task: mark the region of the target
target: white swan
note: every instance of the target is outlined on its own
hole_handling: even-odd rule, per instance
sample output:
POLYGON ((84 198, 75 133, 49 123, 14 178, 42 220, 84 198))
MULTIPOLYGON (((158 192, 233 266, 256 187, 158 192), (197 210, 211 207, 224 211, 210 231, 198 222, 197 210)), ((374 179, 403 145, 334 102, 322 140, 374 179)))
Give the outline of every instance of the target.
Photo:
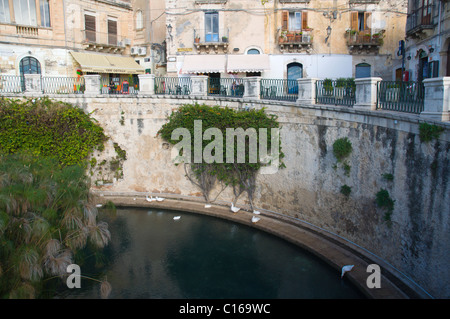
POLYGON ((252 218, 252 222, 255 223, 259 221, 261 219, 259 217, 253 216, 252 218))
POLYGON ((173 217, 173 220, 178 220, 182 217, 180 216, 177 216, 173 217))
POLYGON ((149 202, 151 202, 155 200, 153 197, 149 198, 147 194, 146 196, 146 200, 149 202))
POLYGON ((231 210, 233 213, 237 213, 240 209, 240 208, 234 206, 233 202, 231 202, 231 210))
POLYGON ((101 205, 103 204, 97 204, 96 207, 98 207, 98 208, 103 206, 101 205))
POLYGON ((155 200, 158 201, 164 201, 164 198, 159 197, 155 197, 155 200))
POLYGON ((343 266, 342 269, 341 278, 343 277, 346 272, 351 271, 354 266, 355 265, 345 265, 347 266, 343 266))
POLYGON ((260 213, 260 211, 255 210, 254 209, 253 214, 259 215, 260 213))
POLYGON ((207 208, 211 208, 211 205, 209 204, 205 204, 205 206, 203 207, 207 208))

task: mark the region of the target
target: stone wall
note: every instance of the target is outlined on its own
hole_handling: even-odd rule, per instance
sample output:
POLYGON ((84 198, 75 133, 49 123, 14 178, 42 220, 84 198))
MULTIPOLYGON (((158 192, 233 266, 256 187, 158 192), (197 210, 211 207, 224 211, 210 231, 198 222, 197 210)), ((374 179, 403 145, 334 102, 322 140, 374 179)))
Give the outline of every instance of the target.
MULTIPOLYGON (((206 98, 188 99, 168 97, 117 97, 55 96, 55 98, 79 105, 99 121, 111 138, 103 154, 94 154, 97 164, 93 171, 93 189, 139 197, 149 193, 183 197, 187 196, 202 200, 201 192, 186 179, 183 167, 171 164, 171 147, 157 136, 157 132, 173 109, 182 104, 195 102, 232 107, 265 107, 269 113, 277 114, 282 127, 281 138, 286 167, 271 175, 258 176, 255 204, 262 211, 266 210, 284 214, 307 222, 338 235, 366 249, 389 263, 416 282, 434 297, 450 298, 449 257, 449 210, 450 204, 449 175, 450 124, 436 121, 446 129, 439 139, 426 143, 419 141, 419 116, 339 107, 272 102, 206 98), (342 164, 338 164, 332 152, 334 141, 347 136, 354 148, 347 161, 350 170, 346 173, 342 164), (384 210, 375 205, 376 194, 381 188, 386 189, 395 203, 391 224, 383 220, 384 210), (113 142, 126 151, 127 159, 119 164, 121 172, 116 174, 118 168, 110 163, 118 156, 114 151, 113 142), (348 198, 339 191, 344 184, 352 188, 348 198), (392 174, 393 180, 384 179, 383 174, 392 174)), ((221 203, 232 201, 232 192, 226 191, 217 199, 221 203)), ((243 194, 238 201, 238 206, 245 207, 249 203, 243 194)))

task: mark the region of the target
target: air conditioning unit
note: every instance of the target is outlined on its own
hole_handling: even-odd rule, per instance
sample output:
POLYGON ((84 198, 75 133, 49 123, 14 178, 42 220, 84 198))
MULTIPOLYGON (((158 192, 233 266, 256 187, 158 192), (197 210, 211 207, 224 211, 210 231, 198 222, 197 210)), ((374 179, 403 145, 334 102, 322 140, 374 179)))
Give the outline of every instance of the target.
POLYGON ((131 47, 131 55, 138 55, 145 56, 146 54, 146 48, 144 47, 131 47))
POLYGON ((137 55, 138 53, 138 47, 131 47, 131 55, 137 55))

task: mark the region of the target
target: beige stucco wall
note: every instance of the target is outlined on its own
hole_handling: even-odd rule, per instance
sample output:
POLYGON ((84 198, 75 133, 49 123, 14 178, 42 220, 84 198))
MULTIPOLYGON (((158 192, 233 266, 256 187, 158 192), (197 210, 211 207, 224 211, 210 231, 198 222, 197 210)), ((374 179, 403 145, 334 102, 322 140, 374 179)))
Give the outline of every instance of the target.
MULTIPOLYGON (((268 104, 254 101, 254 107, 267 107, 267 112, 277 114, 282 127, 281 135, 286 167, 275 174, 258 176, 255 204, 262 212, 266 210, 288 215, 307 222, 343 237, 385 260, 415 281, 434 297, 449 298, 449 276, 448 271, 449 253, 449 184, 448 157, 450 136, 447 124, 441 123, 447 128, 438 141, 423 143, 418 139, 418 119, 386 113, 318 106, 311 107, 279 103, 268 104), (351 168, 349 176, 345 175, 341 165, 336 166, 336 160, 331 150, 335 139, 348 136, 354 148, 347 162, 351 168), (375 205, 375 195, 382 188, 387 189, 395 202, 391 227, 383 219, 384 211, 375 205), (345 184, 353 188, 348 199, 340 193, 340 187, 345 184), (381 176, 387 173, 393 174, 394 180, 389 182, 381 176)), ((97 119, 111 138, 103 154, 94 154, 98 163, 106 159, 99 176, 98 171, 93 173, 93 184, 101 178, 105 179, 105 185, 93 186, 95 190, 138 197, 142 202, 146 194, 170 196, 192 197, 202 201, 201 192, 188 181, 182 167, 173 165, 171 161, 171 147, 157 136, 157 132, 173 109, 192 100, 165 98, 128 98, 80 97, 72 98, 56 97, 79 105, 97 119), (115 155, 113 141, 127 152, 127 160, 123 162, 123 177, 107 170, 115 155)), ((243 107, 240 101, 205 99, 197 102, 232 107, 243 107)), ((217 199, 221 203, 229 203, 232 199, 232 192, 228 189, 217 199)), ((242 195, 238 201, 238 206, 245 208, 248 204, 246 196, 242 195)))

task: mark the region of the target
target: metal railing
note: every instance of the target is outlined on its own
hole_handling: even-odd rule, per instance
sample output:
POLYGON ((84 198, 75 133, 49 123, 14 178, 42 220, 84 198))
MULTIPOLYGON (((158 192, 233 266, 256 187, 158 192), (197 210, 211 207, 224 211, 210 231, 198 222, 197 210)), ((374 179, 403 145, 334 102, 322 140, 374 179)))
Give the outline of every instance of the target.
POLYGON ((216 96, 235 97, 239 98, 243 97, 244 93, 244 84, 242 78, 208 78, 208 85, 207 94, 211 96, 216 96))
POLYGON ((24 79, 22 76, 10 75, 0 75, 0 93, 22 93, 24 90, 24 79))
POLYGON ((327 79, 323 80, 316 81, 316 103, 322 104, 341 105, 350 107, 354 105, 356 101, 356 97, 355 93, 356 89, 354 82, 349 79, 342 79, 334 80, 327 79))
POLYGON ((381 32, 373 33, 374 34, 368 33, 357 33, 349 35, 348 34, 347 44, 350 45, 367 45, 380 46, 384 43, 383 36, 384 31, 379 31, 381 32))
POLYGON ((98 44, 102 44, 104 45, 125 48, 126 45, 129 44, 127 38, 121 35, 113 33, 109 33, 87 30, 81 30, 83 36, 83 40, 85 43, 98 44))
POLYGON ((120 78, 118 81, 110 79, 106 77, 102 77, 100 80, 101 84, 101 94, 138 94, 139 90, 139 82, 135 78, 129 79, 120 78))
POLYGON ((418 114, 424 110, 424 96, 425 92, 423 83, 419 82, 380 81, 377 85, 377 109, 378 109, 418 114))
POLYGON ((216 32, 208 32, 207 30, 203 29, 194 29, 194 43, 202 43, 200 44, 209 43, 228 43, 229 41, 229 29, 227 28, 225 29, 220 29, 216 32))
POLYGON ((155 77, 155 89, 154 87, 155 94, 172 95, 190 95, 192 90, 192 86, 190 77, 155 77))
POLYGON ((296 101, 298 98, 298 80, 278 79, 261 79, 260 84, 260 95, 261 99, 277 100, 286 101, 296 101))
POLYGON ((42 90, 44 94, 64 94, 79 93, 83 93, 85 89, 84 77, 61 77, 43 76, 41 78, 42 90))
POLYGON ((411 7, 407 15, 406 30, 407 33, 411 33, 415 30, 421 28, 432 28, 434 24, 433 18, 434 12, 434 6, 431 2, 429 5, 422 6, 417 8, 411 7))

